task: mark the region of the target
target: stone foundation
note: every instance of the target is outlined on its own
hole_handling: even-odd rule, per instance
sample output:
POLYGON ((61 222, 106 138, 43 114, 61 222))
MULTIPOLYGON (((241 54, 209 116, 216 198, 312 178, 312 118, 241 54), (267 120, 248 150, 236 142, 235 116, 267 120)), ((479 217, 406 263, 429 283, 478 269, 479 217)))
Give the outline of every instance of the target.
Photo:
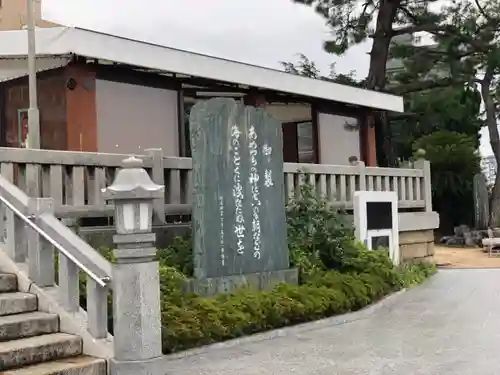
POLYGON ((203 280, 191 279, 186 282, 184 286, 184 292, 196 293, 205 296, 211 296, 222 293, 230 293, 239 288, 249 288, 257 290, 271 290, 277 285, 281 283, 298 284, 298 269, 282 270, 249 274, 226 276, 223 277, 209 278, 203 280))
POLYGON ((403 263, 426 262, 432 262, 434 255, 434 235, 433 230, 417 230, 415 231, 407 231, 399 233, 399 238, 401 257, 403 263))
MULTIPOLYGON (((102 226, 100 227, 81 227, 77 228, 78 234, 88 243, 95 248, 99 248, 103 247, 108 248, 114 248, 113 240, 113 236, 116 232, 116 228, 113 226, 102 226)), ((167 224, 153 227, 153 231, 156 235, 156 247, 161 249, 169 246, 172 242, 174 237, 179 236, 183 237, 186 236, 191 235, 191 227, 190 223, 181 223, 177 224, 167 224)))

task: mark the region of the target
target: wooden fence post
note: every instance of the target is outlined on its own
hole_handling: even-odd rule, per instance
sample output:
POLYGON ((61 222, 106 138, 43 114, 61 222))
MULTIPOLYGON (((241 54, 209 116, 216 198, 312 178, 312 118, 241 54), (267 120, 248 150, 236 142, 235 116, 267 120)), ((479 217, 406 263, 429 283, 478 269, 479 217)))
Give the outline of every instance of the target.
MULTIPOLYGON (((163 153, 162 149, 146 149, 145 151, 148 156, 152 158, 152 173, 151 177, 154 182, 159 185, 165 186, 164 167, 163 157, 163 153)), ((165 195, 168 189, 165 189, 165 193, 162 198, 153 200, 154 220, 158 223, 162 224, 166 222, 165 206, 165 195)))
POLYGON ((416 169, 423 169, 423 180, 421 190, 423 192, 425 203, 425 212, 432 212, 432 196, 431 179, 431 175, 430 162, 424 159, 418 159, 414 164, 416 169))

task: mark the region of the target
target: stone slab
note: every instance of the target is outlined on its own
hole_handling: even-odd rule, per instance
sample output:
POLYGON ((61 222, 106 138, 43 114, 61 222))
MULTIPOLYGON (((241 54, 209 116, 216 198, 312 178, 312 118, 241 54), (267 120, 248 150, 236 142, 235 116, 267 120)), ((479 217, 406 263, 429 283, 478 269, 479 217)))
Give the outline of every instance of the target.
POLYGON ((17 279, 15 275, 11 274, 0 274, 0 293, 11 292, 15 292, 17 289, 17 279))
POLYGON ((434 234, 432 230, 423 230, 419 231, 400 232, 399 237, 399 244, 414 244, 421 243, 434 242, 434 234))
POLYGON ((107 365, 106 360, 88 356, 78 356, 69 358, 32 365, 17 369, 10 370, 2 372, 2 375, 107 375, 107 365))
POLYGON ((36 311, 38 312, 10 315, 0 317, 0 342, 5 341, 29 337, 58 332, 59 328, 59 320, 57 315, 36 311))
POLYGON ((141 374, 148 375, 164 375, 170 371, 163 368, 163 356, 148 359, 135 361, 121 361, 111 358, 109 362, 110 370, 110 375, 137 375, 141 374))
POLYGON ((399 212, 399 229, 400 233, 410 231, 429 230, 433 230, 439 228, 440 219, 438 212, 399 212))
POLYGON ((249 288, 259 290, 271 290, 277 285, 281 283, 298 284, 298 269, 289 269, 285 270, 238 275, 204 279, 204 280, 191 279, 186 282, 184 291, 195 293, 205 296, 212 296, 221 293, 230 293, 239 288, 249 288))
POLYGON ((401 258, 405 261, 410 261, 414 259, 422 258, 434 255, 434 243, 415 243, 413 244, 400 245, 401 258))
POLYGON ((473 190, 474 206, 475 228, 481 229, 485 229, 488 227, 489 211, 489 196, 486 178, 483 173, 479 173, 474 176, 473 181, 473 190))
POLYGON ((190 112, 190 127, 193 168, 193 223, 195 278, 200 279, 275 271, 289 268, 289 260, 286 231, 285 205, 281 123, 273 119, 262 109, 243 105, 232 99, 217 98, 197 103, 190 112))
POLYGON ((80 337, 63 333, 50 334, 5 342, 0 345, 0 371, 11 369, 33 364, 80 355, 82 351, 82 341, 80 337))
POLYGON ((32 312, 37 310, 38 305, 36 296, 28 293, 15 292, 13 293, 4 293, 0 294, 0 316, 16 314, 28 312, 32 312))

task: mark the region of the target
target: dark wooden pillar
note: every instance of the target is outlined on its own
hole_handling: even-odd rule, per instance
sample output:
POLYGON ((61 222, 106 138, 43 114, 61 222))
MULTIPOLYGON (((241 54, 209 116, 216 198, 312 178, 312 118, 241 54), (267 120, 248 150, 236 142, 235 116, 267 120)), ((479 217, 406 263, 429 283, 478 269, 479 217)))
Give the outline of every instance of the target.
POLYGON ((377 167, 376 137, 375 126, 373 114, 369 114, 362 119, 361 118, 360 135, 361 157, 364 162, 366 166, 373 167, 377 167))
POLYGON ((283 139, 283 156, 284 162, 297 163, 299 162, 298 145, 297 123, 293 122, 289 123, 282 123, 283 139))
POLYGON ((264 95, 258 91, 254 90, 256 91, 251 91, 246 95, 244 96, 243 100, 245 105, 253 106, 256 107, 261 108, 265 108, 267 105, 266 99, 264 95))

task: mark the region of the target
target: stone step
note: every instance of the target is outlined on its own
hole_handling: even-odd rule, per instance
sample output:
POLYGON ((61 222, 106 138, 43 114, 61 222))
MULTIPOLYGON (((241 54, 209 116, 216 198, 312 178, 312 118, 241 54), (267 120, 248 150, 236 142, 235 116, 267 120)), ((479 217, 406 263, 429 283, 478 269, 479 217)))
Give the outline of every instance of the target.
POLYGON ((35 295, 26 293, 14 292, 16 293, 4 293, 0 294, 0 316, 16 314, 35 311, 37 310, 37 298, 35 295))
POLYGON ((7 371, 2 372, 2 375, 106 375, 107 369, 106 360, 87 356, 79 356, 77 357, 72 357, 65 359, 47 362, 7 371))
POLYGON ((0 293, 9 292, 13 292, 17 291, 17 278, 15 275, 11 274, 0 274, 0 293))
POLYGON ((59 329, 59 320, 57 315, 41 312, 32 312, 13 315, 9 315, 0 317, 0 342, 5 341, 31 337, 45 334, 56 333, 59 329))
POLYGON ((82 354, 82 340, 80 337, 63 333, 56 333, 5 342, 0 344, 0 371, 4 371, 44 362, 76 356, 82 354))

